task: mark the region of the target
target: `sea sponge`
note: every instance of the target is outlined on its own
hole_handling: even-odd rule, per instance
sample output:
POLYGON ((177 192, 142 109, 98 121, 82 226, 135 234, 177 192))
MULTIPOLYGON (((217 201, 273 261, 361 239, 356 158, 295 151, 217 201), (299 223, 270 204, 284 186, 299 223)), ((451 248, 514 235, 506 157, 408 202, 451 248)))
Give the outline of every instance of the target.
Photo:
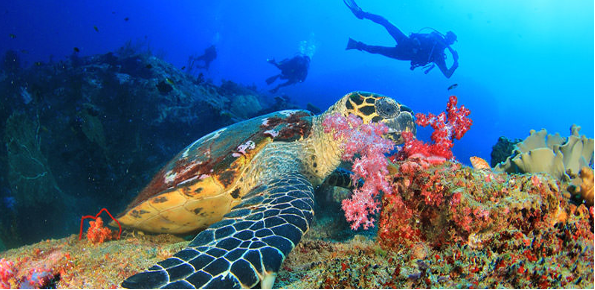
POLYGON ((594 139, 579 135, 580 126, 572 125, 571 130, 571 135, 567 138, 563 138, 557 132, 555 135, 547 134, 545 128, 539 131, 531 130, 530 136, 516 145, 512 155, 507 158, 505 162, 500 163, 495 167, 495 171, 514 173, 532 173, 543 172, 548 173, 557 179, 568 181, 572 175, 576 175, 582 167, 588 167, 593 164, 594 143, 594 139))
POLYGON ((593 206, 594 202, 594 177, 593 170, 588 167, 583 167, 579 174, 581 181, 580 185, 576 186, 570 186, 569 191, 573 193, 581 196, 585 202, 586 206, 593 206))

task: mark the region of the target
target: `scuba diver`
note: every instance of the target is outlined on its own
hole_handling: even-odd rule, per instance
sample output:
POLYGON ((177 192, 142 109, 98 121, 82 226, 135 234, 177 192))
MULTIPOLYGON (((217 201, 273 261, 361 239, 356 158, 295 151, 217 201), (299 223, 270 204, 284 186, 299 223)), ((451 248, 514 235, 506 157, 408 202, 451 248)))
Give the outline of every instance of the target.
POLYGON ((425 69, 424 73, 427 74, 436 65, 447 78, 450 78, 454 72, 458 67, 458 53, 450 47, 458 38, 453 32, 449 31, 444 35, 435 30, 430 33, 413 33, 408 37, 404 33, 382 16, 365 12, 352 0, 342 0, 358 19, 368 19, 383 26, 394 39, 397 43, 395 47, 373 46, 349 38, 346 50, 355 49, 385 56, 399 60, 407 60, 411 61, 411 70, 421 66, 425 69), (449 50, 453 57, 453 63, 451 67, 447 69, 445 49, 449 50))
POLYGON ((212 45, 207 48, 204 51, 203 55, 195 57, 190 57, 189 59, 189 63, 188 68, 189 72, 195 67, 200 69, 203 68, 207 70, 208 70, 211 62, 217 57, 217 53, 215 45, 212 45), (205 64, 203 66, 196 64, 196 67, 194 62, 198 62, 201 61, 205 64))
POLYGON ((310 57, 304 54, 300 54, 292 58, 285 59, 277 63, 274 59, 268 59, 267 62, 271 63, 281 70, 280 74, 270 77, 266 79, 266 83, 269 85, 276 81, 278 78, 287 80, 287 82, 279 84, 274 88, 269 91, 272 93, 276 93, 279 88, 285 86, 291 85, 299 82, 303 82, 306 78, 308 72, 310 61, 310 57))

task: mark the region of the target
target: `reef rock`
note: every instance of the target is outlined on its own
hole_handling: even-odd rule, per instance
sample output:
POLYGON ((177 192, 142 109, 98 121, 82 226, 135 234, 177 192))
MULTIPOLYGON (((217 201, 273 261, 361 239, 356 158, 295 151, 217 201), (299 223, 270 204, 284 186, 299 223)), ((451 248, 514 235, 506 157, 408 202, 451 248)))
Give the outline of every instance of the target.
POLYGON ((510 140, 504 136, 500 136, 496 144, 492 148, 490 164, 490 167, 495 167, 499 163, 504 162, 508 157, 512 155, 515 147, 514 146, 522 141, 522 139, 518 139, 510 140))
POLYGON ((262 106, 255 95, 237 95, 232 99, 230 111, 235 115, 239 116, 245 119, 250 118, 256 116, 258 112, 262 110, 262 106))

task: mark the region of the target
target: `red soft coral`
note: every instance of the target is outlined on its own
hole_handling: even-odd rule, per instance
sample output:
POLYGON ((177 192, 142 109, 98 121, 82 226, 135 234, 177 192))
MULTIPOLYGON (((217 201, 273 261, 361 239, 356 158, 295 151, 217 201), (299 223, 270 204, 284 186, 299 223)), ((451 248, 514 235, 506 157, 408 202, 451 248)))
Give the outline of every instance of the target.
POLYGON ((87 232, 87 239, 94 244, 101 243, 111 240, 115 237, 115 233, 107 227, 104 227, 101 217, 97 217, 95 221, 90 221, 90 226, 87 232))
POLYGON ((434 159, 435 163, 440 163, 440 160, 447 160, 453 158, 452 149, 454 139, 460 139, 469 129, 472 124, 472 120, 468 118, 471 111, 463 106, 456 108, 457 100, 456 96, 451 96, 447 105, 446 113, 442 112, 438 116, 431 113, 426 114, 416 113, 416 124, 423 127, 430 125, 434 130, 431 136, 433 144, 427 144, 415 139, 412 133, 402 133, 405 140, 405 144, 401 152, 402 159, 419 157, 420 158, 434 159))
POLYGON ((347 119, 339 114, 335 114, 324 118, 323 123, 325 133, 333 133, 333 137, 342 141, 341 147, 343 151, 342 160, 353 161, 352 173, 351 177, 355 185, 360 179, 365 181, 362 187, 354 190, 351 198, 342 201, 342 205, 346 218, 351 224, 351 228, 356 231, 360 226, 366 229, 374 226, 374 219, 367 216, 378 212, 380 208, 380 203, 374 199, 379 191, 390 192, 392 188, 385 178, 389 173, 387 168, 388 162, 384 156, 395 146, 393 142, 381 137, 389 131, 386 125, 378 123, 364 124, 360 118, 351 113, 347 119))

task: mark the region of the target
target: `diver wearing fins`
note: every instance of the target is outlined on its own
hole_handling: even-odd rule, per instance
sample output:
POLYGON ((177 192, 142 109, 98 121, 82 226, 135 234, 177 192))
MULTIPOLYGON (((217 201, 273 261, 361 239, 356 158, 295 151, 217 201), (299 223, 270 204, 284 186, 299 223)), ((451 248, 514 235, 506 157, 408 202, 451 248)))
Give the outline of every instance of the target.
POLYGON ((194 67, 201 69, 204 69, 209 70, 210 64, 217 56, 217 51, 215 45, 212 45, 205 49, 203 55, 195 57, 190 56, 189 60, 188 71, 190 73, 194 67), (201 61, 205 64, 201 66, 197 63, 201 61))
POLYGON ((274 88, 269 91, 272 93, 276 93, 279 88, 285 86, 291 85, 299 82, 303 82, 306 78, 308 72, 310 61, 310 57, 306 55, 301 54, 291 58, 285 59, 277 63, 274 59, 268 59, 267 62, 271 63, 281 70, 280 74, 270 77, 266 79, 266 83, 269 85, 276 81, 278 78, 287 80, 287 82, 279 84, 274 88))
POLYGON ((399 29, 382 16, 365 12, 356 4, 354 0, 343 0, 347 6, 358 19, 368 19, 383 26, 394 39, 397 43, 394 47, 376 46, 368 45, 350 38, 347 45, 346 50, 355 49, 385 56, 399 60, 407 60, 411 61, 411 70, 421 66, 426 69, 424 73, 428 73, 436 65, 447 78, 450 78, 454 72, 458 67, 458 53, 450 47, 458 38, 453 32, 449 31, 444 35, 435 30, 430 33, 413 33, 408 37, 399 29), (453 63, 451 67, 447 69, 445 49, 449 50, 453 57, 453 63))

